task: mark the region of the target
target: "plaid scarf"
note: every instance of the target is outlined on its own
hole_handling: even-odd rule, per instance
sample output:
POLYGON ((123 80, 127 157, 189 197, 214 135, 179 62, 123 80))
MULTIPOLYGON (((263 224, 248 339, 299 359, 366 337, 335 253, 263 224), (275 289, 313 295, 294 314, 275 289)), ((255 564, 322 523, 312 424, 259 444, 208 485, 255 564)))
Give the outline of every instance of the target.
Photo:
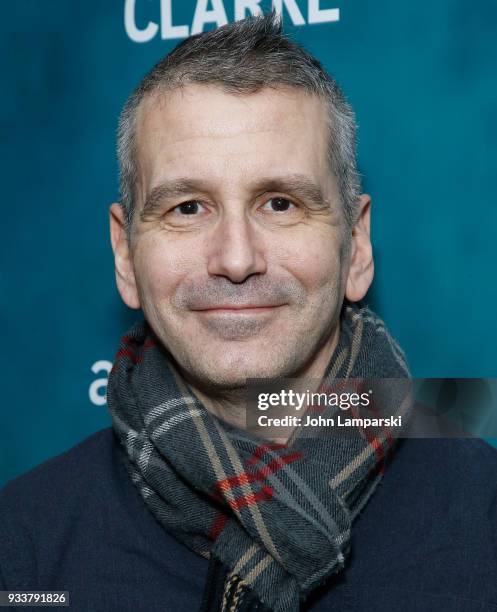
MULTIPOLYGON (((107 402, 127 468, 147 506, 164 528, 192 550, 210 560, 203 609, 215 611, 272 610, 279 612, 298 612, 300 602, 316 587, 343 568, 349 547, 352 522, 373 492, 382 476, 385 456, 392 443, 392 437, 386 429, 373 438, 369 435, 311 438, 297 434, 286 445, 265 442, 217 418, 206 409, 179 374, 168 351, 162 346, 148 324, 141 320, 123 337, 108 381, 107 402)), ((384 323, 366 306, 345 301, 341 313, 339 340, 323 380, 339 378, 409 378, 404 354, 385 328, 384 323)), ((407 410, 403 404, 398 412, 407 410)))

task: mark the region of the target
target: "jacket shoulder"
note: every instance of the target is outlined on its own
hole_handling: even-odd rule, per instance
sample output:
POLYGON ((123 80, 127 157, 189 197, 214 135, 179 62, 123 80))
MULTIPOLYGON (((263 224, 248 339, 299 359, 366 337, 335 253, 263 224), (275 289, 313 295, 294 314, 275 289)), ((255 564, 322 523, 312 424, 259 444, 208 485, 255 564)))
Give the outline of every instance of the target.
POLYGON ((43 551, 51 549, 62 549, 70 534, 80 522, 82 513, 103 503, 112 488, 113 478, 113 458, 114 436, 112 428, 106 428, 92 435, 67 451, 44 462, 28 472, 12 480, 0 490, 0 588, 8 584, 17 588, 33 588, 40 564, 43 560, 43 551))
POLYGON ((430 469, 429 473, 431 478, 441 475, 447 476, 449 473, 458 478, 454 481, 445 483, 449 485, 471 480, 475 484, 480 484, 491 490, 497 490, 497 449, 481 439, 475 438, 429 438, 425 439, 413 439, 404 441, 406 449, 406 458, 409 463, 415 459, 415 465, 419 468, 425 467, 430 469))
POLYGON ((89 484, 106 478, 114 440, 113 430, 109 427, 96 432, 70 449, 42 463, 24 474, 13 479, 0 490, 0 516, 10 508, 19 508, 21 503, 24 511, 36 508, 42 511, 45 504, 49 504, 50 497, 55 497, 60 504, 61 499, 72 494, 82 493, 89 484))

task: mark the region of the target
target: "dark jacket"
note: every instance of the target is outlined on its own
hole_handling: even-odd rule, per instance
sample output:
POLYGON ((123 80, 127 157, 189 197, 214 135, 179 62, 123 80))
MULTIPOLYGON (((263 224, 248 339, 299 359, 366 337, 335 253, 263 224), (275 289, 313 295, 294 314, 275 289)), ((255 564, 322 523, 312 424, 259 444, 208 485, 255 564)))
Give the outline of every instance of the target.
MULTIPOLYGON (((110 428, 98 432, 74 448, 10 482, 0 493, 0 590, 62 590, 70 592, 70 610, 98 612, 183 612, 199 610, 207 569, 207 561, 193 553, 164 531, 144 504, 119 457, 113 432, 110 428)), ((418 612, 422 611, 479 612, 497 610, 497 451, 480 440, 407 440, 400 443, 379 487, 354 525, 351 554, 347 569, 314 594, 302 609, 316 611, 418 612)))

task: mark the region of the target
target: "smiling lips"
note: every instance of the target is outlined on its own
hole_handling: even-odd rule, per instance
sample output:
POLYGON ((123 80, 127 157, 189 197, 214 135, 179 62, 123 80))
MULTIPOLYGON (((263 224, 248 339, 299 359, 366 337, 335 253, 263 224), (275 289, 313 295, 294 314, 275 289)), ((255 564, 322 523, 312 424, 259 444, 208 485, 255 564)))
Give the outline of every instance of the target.
POLYGON ((271 304, 263 305, 245 304, 247 305, 239 304, 224 304, 206 308, 198 309, 196 312, 222 314, 222 313, 237 314, 260 314, 272 311, 282 306, 284 304, 271 304))

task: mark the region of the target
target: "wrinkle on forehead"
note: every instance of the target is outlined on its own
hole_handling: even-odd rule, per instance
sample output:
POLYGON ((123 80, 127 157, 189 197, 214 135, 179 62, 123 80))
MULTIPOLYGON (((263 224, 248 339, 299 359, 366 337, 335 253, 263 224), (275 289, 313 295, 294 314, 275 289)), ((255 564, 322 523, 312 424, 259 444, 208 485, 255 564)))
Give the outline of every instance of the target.
POLYGON ((270 149, 277 155, 279 170, 286 172, 305 171, 295 161, 295 152, 301 151, 307 162, 312 162, 322 169, 327 165, 327 112, 325 103, 316 95, 309 94, 303 90, 288 87, 266 88, 250 94, 234 94, 216 86, 191 84, 180 88, 152 93, 142 101, 137 116, 137 162, 141 196, 145 196, 152 182, 157 182, 171 163, 177 169, 178 164, 188 166, 190 159, 196 168, 184 167, 182 172, 199 170, 197 162, 205 158, 209 174, 213 170, 227 172, 226 178, 233 176, 231 169, 225 170, 227 164, 247 162, 252 171, 262 164, 267 171, 266 154, 270 149), (288 165, 284 161, 288 154, 288 165))
POLYGON ((144 99, 138 110, 137 118, 138 134, 164 128, 165 116, 176 131, 183 128, 191 134, 174 139, 174 143, 193 138, 232 138, 244 134, 271 132, 280 132, 282 128, 296 128, 298 124, 309 124, 312 120, 310 115, 320 115, 324 122, 327 118, 324 102, 317 96, 296 88, 285 86, 271 88, 267 87, 253 93, 234 94, 214 85, 189 84, 172 90, 156 92, 144 99), (227 121, 224 112, 225 103, 227 99, 237 121, 227 121), (288 104, 279 109, 274 103, 275 95, 285 97, 290 104, 290 115, 288 104), (185 116, 184 109, 191 108, 195 103, 198 107, 196 113, 185 116), (314 107, 303 113, 302 106, 310 104, 314 107), (202 107, 202 97, 207 100, 206 105, 202 107), (216 105, 216 97, 221 104, 216 105))

